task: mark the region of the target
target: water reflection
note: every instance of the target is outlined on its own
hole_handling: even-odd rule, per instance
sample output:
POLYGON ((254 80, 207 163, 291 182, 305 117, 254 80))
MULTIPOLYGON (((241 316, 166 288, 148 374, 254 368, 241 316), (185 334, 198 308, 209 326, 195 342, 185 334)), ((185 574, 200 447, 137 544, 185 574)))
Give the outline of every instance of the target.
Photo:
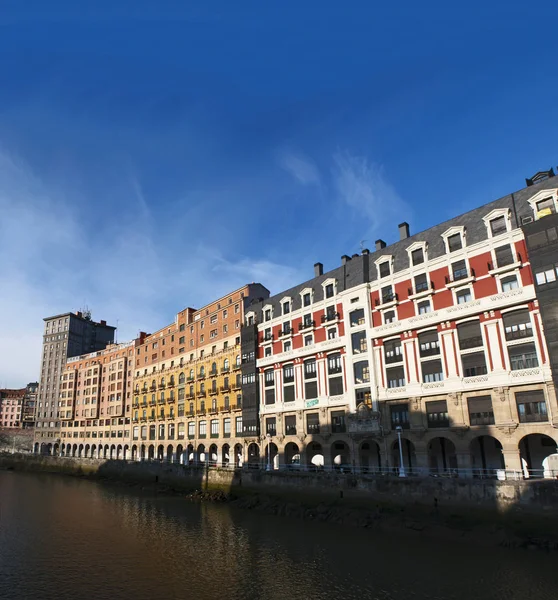
POLYGON ((374 532, 265 516, 245 511, 233 511, 222 505, 193 505, 178 497, 159 498, 120 488, 112 488, 89 482, 58 477, 0 473, 0 598, 19 600, 30 598, 75 598, 77 594, 94 599, 167 598, 283 600, 292 598, 451 599, 517 599, 535 595, 542 600, 556 598, 555 555, 478 548, 415 538, 394 539, 374 532))

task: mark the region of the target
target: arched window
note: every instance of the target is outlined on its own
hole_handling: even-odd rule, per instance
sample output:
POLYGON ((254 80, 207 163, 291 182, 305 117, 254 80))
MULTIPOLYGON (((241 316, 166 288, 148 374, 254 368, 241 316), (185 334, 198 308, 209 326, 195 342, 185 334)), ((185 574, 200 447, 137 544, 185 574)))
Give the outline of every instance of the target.
POLYGON ((216 392, 217 390, 217 382, 218 381, 214 380, 212 382, 212 392, 216 392))
POLYGON ((174 377, 175 376, 171 375, 169 381, 169 385, 173 386, 175 382, 174 381, 174 377))
POLYGON ((212 410, 215 411, 217 410, 217 400, 218 399, 214 398, 212 400, 212 410))
POLYGON ((134 420, 136 420, 137 422, 138 418, 138 411, 136 411, 138 410, 134 411, 134 420))
POLYGON ((165 392, 163 391, 161 391, 160 395, 160 399, 163 403, 165 399, 165 392))
POLYGON ((202 376, 202 378, 205 374, 205 368, 206 367, 202 366, 200 368, 200 376, 202 376))
POLYGON ((214 375, 217 371, 217 366, 215 362, 213 362, 211 367, 211 371, 214 375))
POLYGON ((225 377, 224 380, 224 386, 222 386, 226 389, 230 388, 229 387, 229 377, 225 377))
POLYGON ((200 404, 200 407, 201 411, 205 411, 205 402, 203 399, 200 404))
POLYGON ((165 385, 165 377, 162 377, 161 380, 161 385, 165 385))
POLYGON ((242 395, 238 394, 240 395, 237 395, 237 408, 240 408, 242 405, 242 395))
POLYGON ((147 414, 146 409, 143 409, 142 413, 142 417, 145 418, 146 418, 147 414))
POLYGON ((195 386, 191 385, 189 387, 189 394, 191 398, 194 394, 194 387, 195 386))
POLYGON ((230 405, 230 401, 229 396, 225 396, 224 401, 224 405, 225 409, 229 409, 230 405))
POLYGON ((190 402, 189 406, 189 410, 190 414, 193 414, 194 410, 194 403, 192 402, 190 402))
POLYGON ((179 384, 184 384, 185 382, 185 375, 183 372, 179 374, 179 384))
POLYGON ((151 385, 152 389, 156 388, 156 380, 152 380, 152 381, 151 385))
POLYGON ((202 394, 205 393, 205 383, 201 383, 200 387, 200 391, 202 394))
POLYGON ((190 369, 189 373, 189 377, 190 379, 194 379, 194 369, 190 369))
POLYGON ((224 361, 223 366, 224 370, 227 371, 228 371, 230 367, 230 363, 228 358, 227 357, 224 361))
POLYGON ((236 364, 236 366, 240 366, 241 364, 241 359, 240 355, 237 355, 235 360, 236 364))

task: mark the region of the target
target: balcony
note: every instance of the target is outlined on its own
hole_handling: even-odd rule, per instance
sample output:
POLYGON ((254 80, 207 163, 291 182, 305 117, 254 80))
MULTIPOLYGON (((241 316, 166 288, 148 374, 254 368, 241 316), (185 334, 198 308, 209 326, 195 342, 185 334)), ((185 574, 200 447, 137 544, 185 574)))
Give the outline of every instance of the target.
POLYGON ((175 403, 176 399, 174 396, 172 396, 167 399, 167 403, 175 403))
POLYGON ((211 396, 216 395, 218 394, 218 390, 217 388, 213 388, 209 390, 209 395, 211 396))
POLYGON ((336 321, 340 316, 339 312, 334 312, 328 313, 326 312, 325 314, 321 316, 321 323, 325 323, 333 321, 336 321))
POLYGON ((408 288, 408 296, 411 297, 417 296, 428 293, 432 292, 434 289, 434 284, 430 281, 426 281, 415 285, 414 289, 411 287, 408 288))
POLYGON ((159 383, 159 390, 162 390, 166 388, 166 384, 162 382, 163 383, 159 383))
POLYGON ((230 392, 231 388, 231 386, 229 385, 224 385, 220 387, 220 391, 223 393, 224 392, 230 392))
POLYGON ((382 297, 375 300, 375 306, 378 306, 393 303, 398 301, 398 295, 395 293, 391 293, 383 296, 382 297))
POLYGON ((504 270, 508 267, 510 268, 514 268, 522 263, 522 256, 518 253, 516 254, 512 252, 510 255, 495 261, 496 262, 487 262, 487 267, 489 272, 504 270))
POLYGON ((151 392, 156 392, 157 390, 157 386, 155 385, 151 385, 149 389, 150 389, 151 392))
POLYGON ((274 335, 272 334, 266 334, 262 336, 261 337, 260 341, 263 342, 269 342, 274 340, 274 335))
POLYGON ((313 320, 306 320, 298 324, 298 331, 303 331, 303 330, 315 327, 315 321, 313 320))
POLYGON ((185 395, 185 398, 189 400, 193 400, 195 398, 195 394, 191 394, 189 393, 185 395))
POLYGON ((205 372, 201 372, 201 370, 198 374, 198 379, 205 379, 206 377, 206 376, 205 372))
POLYGON ((205 409, 198 409, 196 412, 196 413, 198 416, 207 414, 205 409))
POLYGON ((232 388, 235 390, 237 390, 241 389, 242 386, 241 381, 237 381, 239 382, 235 382, 232 384, 232 388))
POLYGON ((290 328, 286 328, 279 331, 279 337, 289 336, 293 334, 293 329, 289 327, 290 328))
POLYGON ((222 373, 220 374, 225 374, 230 372, 230 367, 223 367, 220 372, 222 373))
POLYGON ((209 372, 209 376, 212 377, 216 377, 218 374, 218 370, 216 369, 214 370, 210 370, 209 372))
POLYGON ((446 285, 451 287, 453 284, 462 283, 466 281, 471 280, 475 277, 474 269, 462 268, 464 269, 457 269, 450 275, 445 277, 445 281, 446 285))
POLYGON ((194 376, 188 376, 187 379, 188 382, 190 382, 194 381, 194 376))
POLYGON ((164 405, 165 403, 165 399, 163 398, 159 398, 157 402, 160 405, 164 405))
POLYGON ((240 370, 241 368, 241 364, 242 364, 240 361, 239 363, 235 363, 233 366, 233 368, 236 372, 236 370, 240 370))
POLYGON ((146 394, 148 392, 148 388, 145 384, 141 389, 141 393, 146 394))
POLYGON ((206 397, 206 392, 204 391, 198 391, 196 395, 199 397, 206 397))

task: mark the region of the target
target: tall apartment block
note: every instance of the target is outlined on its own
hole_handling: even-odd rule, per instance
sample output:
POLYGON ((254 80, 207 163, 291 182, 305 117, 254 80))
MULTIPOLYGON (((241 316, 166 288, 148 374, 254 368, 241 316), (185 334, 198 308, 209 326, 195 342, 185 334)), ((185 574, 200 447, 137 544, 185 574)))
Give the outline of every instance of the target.
POLYGON ((315 278, 250 307, 245 322, 257 335, 256 358, 251 367, 251 381, 256 378, 257 415, 251 408, 248 417, 255 427, 246 432, 249 461, 277 467, 394 470, 469 474, 510 470, 527 475, 542 471, 545 457, 556 451, 558 418, 555 382, 557 333, 558 223, 558 179, 551 173, 536 175, 524 189, 412 236, 406 223, 399 225, 399 241, 389 246, 378 239, 374 252, 342 257, 341 266, 324 274, 318 263, 315 278))
POLYGON ((61 376, 68 358, 86 353, 103 349, 114 340, 115 327, 107 325, 105 321, 94 322, 88 313, 67 313, 45 318, 41 364, 41 372, 35 416, 35 440, 39 445, 41 451, 50 453, 58 449, 60 441, 59 393, 61 376))

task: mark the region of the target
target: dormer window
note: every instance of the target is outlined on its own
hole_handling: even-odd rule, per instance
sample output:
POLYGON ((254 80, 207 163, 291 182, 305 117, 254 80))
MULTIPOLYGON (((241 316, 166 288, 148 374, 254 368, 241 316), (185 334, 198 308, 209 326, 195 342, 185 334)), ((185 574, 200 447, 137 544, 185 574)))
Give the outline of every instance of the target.
POLYGON ((557 213, 558 189, 546 189, 548 190, 543 190, 531 197, 528 201, 535 214, 535 219, 539 219, 549 215, 557 213))
POLYGON ((492 211, 487 215, 482 218, 487 228, 488 236, 491 237, 495 237, 507 232, 511 229, 510 210, 506 208, 502 209, 496 209, 492 211))
POLYGON ((453 252, 462 249, 463 246, 462 241, 461 233, 457 233, 449 236, 448 235, 447 242, 449 252, 453 252))
POLYGON ((284 298, 281 302, 282 314, 285 315, 289 314, 291 311, 291 302, 290 298, 284 298))
POLYGON ((272 310, 270 307, 266 307, 265 309, 264 307, 264 321, 270 321, 272 317, 272 310))
POLYGON ((311 305, 311 294, 309 293, 305 293, 303 296, 303 306, 306 307, 311 305))
POLYGON ((385 262, 379 264, 379 274, 380 278, 388 277, 391 273, 390 263, 389 261, 385 261, 385 262))
POLYGON ((336 293, 336 285, 337 283, 335 279, 329 279, 323 282, 322 282, 324 297, 326 299, 333 298, 336 293))

